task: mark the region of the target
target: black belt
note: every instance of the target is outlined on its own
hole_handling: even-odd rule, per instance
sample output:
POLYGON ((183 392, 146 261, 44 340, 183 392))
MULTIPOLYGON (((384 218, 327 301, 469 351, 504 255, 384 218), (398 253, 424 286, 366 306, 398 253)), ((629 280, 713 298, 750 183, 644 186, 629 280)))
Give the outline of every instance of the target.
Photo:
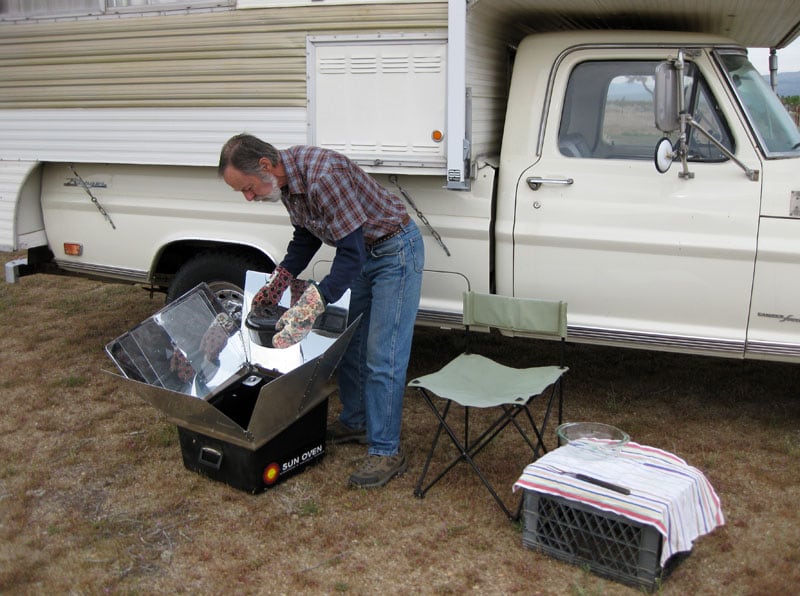
POLYGON ((367 251, 370 251, 381 244, 397 236, 403 232, 403 227, 407 225, 411 221, 409 216, 406 212, 399 227, 392 232, 384 235, 371 242, 365 243, 367 251))

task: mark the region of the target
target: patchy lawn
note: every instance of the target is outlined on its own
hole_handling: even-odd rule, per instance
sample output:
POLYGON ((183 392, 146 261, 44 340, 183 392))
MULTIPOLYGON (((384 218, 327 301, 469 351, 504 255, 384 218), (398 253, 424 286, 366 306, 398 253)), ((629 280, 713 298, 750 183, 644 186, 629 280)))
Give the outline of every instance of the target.
MULTIPOLYGON (((184 469, 175 427, 104 370, 114 369, 102 347, 163 306, 162 296, 149 297, 141 288, 50 276, 34 276, 0 286, 0 362, 3 412, 0 423, 0 592, 4 594, 194 593, 198 594, 329 593, 633 594, 638 591, 522 547, 521 525, 509 522, 465 465, 418 500, 412 493, 436 424, 415 392, 406 394, 403 440, 410 463, 408 472, 382 489, 371 491, 348 489, 346 479, 365 450, 357 445, 331 447, 320 464, 262 494, 252 496, 184 469)), ((705 472, 721 498, 727 524, 697 541, 692 552, 662 584, 663 594, 786 594, 796 592, 800 577, 800 368, 794 365, 737 361, 570 345, 565 419, 608 422, 628 431, 635 441, 672 451, 705 472)), ((410 376, 432 371, 461 348, 459 333, 420 328, 415 338, 410 376)), ((510 488, 529 458, 510 432, 480 456, 490 467, 503 496, 513 500, 510 488)), ((554 344, 485 336, 484 347, 493 355, 517 366, 553 357, 554 344)), ((340 409, 334 395, 329 414, 331 421, 340 409)))

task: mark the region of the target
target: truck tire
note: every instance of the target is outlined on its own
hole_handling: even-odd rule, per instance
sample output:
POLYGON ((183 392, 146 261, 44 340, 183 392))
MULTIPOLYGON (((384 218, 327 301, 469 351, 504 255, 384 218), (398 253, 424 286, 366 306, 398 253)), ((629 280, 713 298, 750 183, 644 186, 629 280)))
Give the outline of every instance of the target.
POLYGON ((202 252, 182 265, 174 276, 167 291, 166 302, 168 303, 178 298, 202 282, 207 284, 228 312, 239 322, 241 321, 245 276, 248 270, 264 271, 272 269, 272 265, 268 263, 266 259, 262 260, 249 256, 229 251, 202 252))

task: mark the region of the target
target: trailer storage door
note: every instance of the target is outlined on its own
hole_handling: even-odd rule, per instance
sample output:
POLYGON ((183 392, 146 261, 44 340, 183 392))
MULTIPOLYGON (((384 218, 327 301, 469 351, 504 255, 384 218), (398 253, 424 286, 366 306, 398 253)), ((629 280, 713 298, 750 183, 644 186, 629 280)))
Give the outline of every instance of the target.
POLYGON ((440 37, 396 35, 392 36, 353 36, 311 37, 308 42, 309 104, 309 143, 339 151, 362 165, 384 170, 416 168, 422 173, 443 173, 446 164, 445 145, 442 141, 446 120, 446 41, 440 37))

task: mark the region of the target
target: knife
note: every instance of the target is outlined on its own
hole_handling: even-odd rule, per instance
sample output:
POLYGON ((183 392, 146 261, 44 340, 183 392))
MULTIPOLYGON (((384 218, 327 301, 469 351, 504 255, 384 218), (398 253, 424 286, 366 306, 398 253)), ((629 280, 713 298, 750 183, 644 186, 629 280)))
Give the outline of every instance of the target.
POLYGON ((580 473, 576 473, 562 472, 577 479, 626 495, 630 495, 631 492, 629 488, 624 487, 608 482, 580 473))
POLYGON ((540 464, 558 473, 569 476, 582 481, 589 483, 626 495, 630 495, 631 489, 611 483, 585 474, 579 473, 569 472, 548 464, 540 464))

